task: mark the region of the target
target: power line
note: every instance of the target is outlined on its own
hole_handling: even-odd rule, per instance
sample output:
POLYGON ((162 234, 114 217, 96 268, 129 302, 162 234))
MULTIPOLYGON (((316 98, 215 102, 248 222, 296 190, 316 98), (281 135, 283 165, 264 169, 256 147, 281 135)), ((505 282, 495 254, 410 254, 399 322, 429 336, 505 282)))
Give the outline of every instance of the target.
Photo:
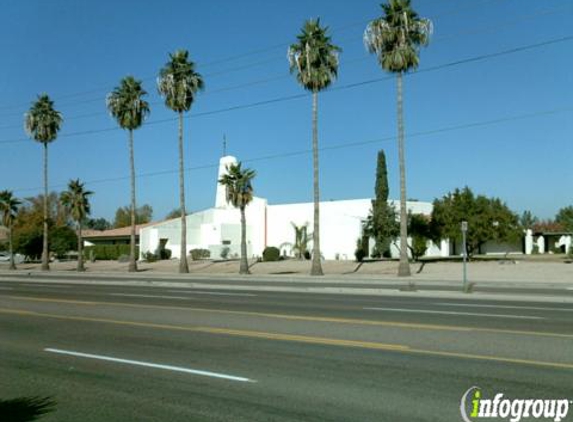
MULTIPOLYGON (((427 130, 409 133, 407 137, 410 139, 463 130, 490 126, 517 121, 569 112, 573 111, 573 105, 564 107, 527 113, 523 113, 499 118, 441 127, 427 130)), ((350 142, 341 143, 333 145, 320 147, 319 151, 329 151, 352 148, 367 145, 396 140, 396 136, 392 135, 384 137, 350 142)), ((248 163, 278 159, 311 154, 313 149, 300 150, 273 154, 243 159, 242 162, 248 163)), ((171 169, 137 174, 137 178, 145 178, 178 173, 178 170, 171 169)), ((131 177, 129 176, 120 176, 111 178, 97 179, 84 182, 90 184, 97 184, 127 180, 131 177)), ((195 171, 207 169, 218 168, 218 164, 205 164, 200 166, 186 167, 185 171, 195 171)), ((36 191, 44 188, 42 187, 35 187, 33 188, 23 188, 13 189, 17 192, 36 191)), ((62 183, 60 184, 52 185, 51 188, 66 187, 68 184, 62 183)))
MULTIPOLYGON (((512 20, 503 25, 492 25, 475 29, 471 29, 458 33, 434 38, 434 40, 449 40, 459 36, 472 35, 487 32, 493 32, 521 22, 526 21, 542 16, 554 14, 570 8, 570 6, 544 10, 536 13, 522 16, 512 20)), ((208 91, 205 95, 210 95, 262 84, 283 79, 287 79, 289 75, 282 74, 273 77, 249 82, 232 86, 208 91)), ((266 60, 235 68, 230 70, 207 75, 214 75, 228 73, 234 71, 256 66, 276 60, 276 58, 266 60)), ((64 106, 83 104, 97 102, 103 102, 105 98, 99 97, 83 100, 60 104, 60 106, 64 106)), ((104 111, 100 112, 96 112, 67 117, 66 121, 93 117, 108 114, 104 111)), ((354 64, 370 59, 370 56, 341 61, 344 65, 354 64)), ((8 129, 20 127, 21 123, 17 124, 0 126, 0 129, 8 129)), ((15 116, 22 116, 22 111, 17 113, 3 114, 2 117, 15 116)), ((161 104, 163 101, 151 102, 151 105, 161 104)), ((355 25, 355 24, 346 25, 348 26, 355 25)))
MULTIPOLYGON (((509 49, 493 53, 490 53, 458 60, 418 70, 414 72, 406 74, 408 76, 440 70, 465 64, 487 60, 494 58, 526 51, 573 40, 573 35, 572 35, 509 49)), ((304 98, 312 94, 304 92, 304 93, 287 96, 283 96, 272 99, 264 100, 246 104, 241 104, 224 108, 199 113, 195 113, 185 116, 185 119, 195 118, 219 114, 252 108, 304 98)), ((394 79, 394 76, 390 75, 383 77, 342 85, 332 87, 325 91, 325 93, 346 90, 394 79)), ((58 137, 65 138, 88 135, 119 130, 121 129, 117 126, 107 128, 65 133, 58 137)), ((29 138, 18 138, 9 140, 0 140, 0 145, 28 142, 29 138)), ((145 125, 153 125, 176 121, 177 117, 148 121, 145 125)))
MULTIPOLYGON (((228 62, 236 61, 243 58, 257 55, 289 46, 290 42, 283 42, 251 51, 204 63, 197 62, 197 65, 204 68, 228 62)), ((61 95, 56 97, 57 101, 64 99, 80 97, 86 95, 109 91, 109 87, 102 87, 79 92, 61 95)), ((458 8, 445 12, 436 15, 433 19, 458 13, 479 7, 484 3, 489 3, 496 0, 483 0, 479 2, 474 2, 471 6, 458 8)), ((211 76, 215 76, 232 72, 238 70, 240 70, 277 60, 274 58, 248 65, 243 66, 225 71, 214 72, 211 76)), ((351 23, 332 29, 332 33, 341 32, 353 27, 366 24, 373 19, 368 19, 351 23)), ((1 105, 0 110, 7 110, 17 108, 28 107, 30 102, 11 105, 1 105)), ((158 76, 154 75, 141 78, 143 81, 154 80, 158 76)))

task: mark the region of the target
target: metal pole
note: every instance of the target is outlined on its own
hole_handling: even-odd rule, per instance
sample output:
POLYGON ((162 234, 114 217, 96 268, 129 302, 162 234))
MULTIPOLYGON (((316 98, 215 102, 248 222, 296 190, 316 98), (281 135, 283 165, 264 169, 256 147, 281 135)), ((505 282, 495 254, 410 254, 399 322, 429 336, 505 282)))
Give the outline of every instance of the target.
POLYGON ((462 285, 463 292, 468 292, 467 289, 467 254, 466 235, 468 226, 466 221, 463 221, 461 226, 462 234, 462 243, 463 251, 462 249, 463 257, 463 287, 462 285))

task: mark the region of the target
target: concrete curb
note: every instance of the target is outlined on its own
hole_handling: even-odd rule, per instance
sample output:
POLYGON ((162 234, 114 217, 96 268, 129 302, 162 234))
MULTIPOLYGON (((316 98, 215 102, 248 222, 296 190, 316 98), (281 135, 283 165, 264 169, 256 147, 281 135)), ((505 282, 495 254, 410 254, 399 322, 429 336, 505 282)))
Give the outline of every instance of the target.
MULTIPOLYGON (((573 296, 569 297, 554 295, 534 296, 530 294, 516 294, 475 292, 471 294, 441 290, 421 290, 410 292, 384 288, 362 288, 328 286, 320 287, 306 287, 300 284, 291 286, 258 285, 236 284, 214 284, 190 281, 186 282, 176 281, 181 279, 149 280, 121 280, 115 281, 105 280, 106 274, 101 274, 96 277, 89 277, 92 275, 87 273, 85 279, 81 280, 70 275, 66 280, 58 279, 57 284, 111 286, 180 288, 217 290, 250 291, 292 293, 327 294, 366 296, 389 297, 401 297, 470 300, 482 300, 495 301, 573 304, 573 296)), ((38 272, 38 274, 30 274, 30 277, 14 277, 8 278, 0 273, 0 281, 12 282, 16 283, 24 281, 49 284, 56 282, 45 278, 57 278, 59 274, 51 274, 47 277, 37 278, 32 275, 46 274, 38 272)))

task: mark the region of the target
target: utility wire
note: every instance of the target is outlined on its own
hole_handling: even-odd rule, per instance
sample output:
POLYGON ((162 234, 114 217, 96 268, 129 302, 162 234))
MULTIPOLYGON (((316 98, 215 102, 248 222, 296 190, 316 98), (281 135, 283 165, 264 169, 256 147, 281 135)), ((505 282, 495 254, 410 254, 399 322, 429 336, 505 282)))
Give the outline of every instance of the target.
MULTIPOLYGON (((539 48, 573 40, 573 35, 513 48, 493 53, 485 54, 421 69, 411 73, 407 73, 406 76, 412 76, 421 73, 426 73, 453 67, 465 64, 477 62, 539 48)), ((272 99, 264 100, 246 104, 241 104, 229 107, 199 113, 187 114, 184 119, 190 119, 247 109, 309 97, 312 94, 304 92, 304 93, 287 96, 283 96, 272 99)), ((323 92, 325 93, 346 90, 369 85, 389 80, 393 80, 394 76, 391 75, 383 77, 342 85, 332 87, 323 92)), ((59 138, 65 138, 88 135, 119 130, 122 128, 115 126, 107 128, 88 130, 66 133, 59 135, 59 138)), ((172 117, 163 119, 148 121, 145 125, 153 125, 176 121, 179 117, 172 117)), ((29 138, 17 138, 19 139, 0 140, 0 145, 29 142, 29 138)))
MULTIPOLYGON (((436 128, 422 131, 414 132, 408 134, 408 139, 414 138, 418 138, 462 130, 485 127, 529 119, 560 114, 573 111, 573 105, 564 107, 527 113, 522 113, 504 117, 436 128)), ((334 145, 320 147, 318 151, 329 151, 354 148, 361 146, 396 140, 396 136, 392 135, 378 138, 334 144, 334 145)), ((293 151, 273 154, 243 159, 242 162, 249 163, 278 159, 311 154, 313 149, 305 149, 293 151)), ((178 173, 178 170, 172 169, 151 172, 139 173, 136 178, 145 178, 178 173)), ((87 184, 96 184, 128 180, 131 176, 120 176, 111 178, 95 179, 90 181, 86 181, 87 184)), ((218 168, 218 164, 205 164, 200 166, 186 167, 185 171, 196 171, 200 170, 218 168)), ((17 192, 36 191, 44 188, 42 187, 35 187, 33 188, 23 188, 13 189, 17 192)), ((63 183, 50 186, 50 188, 66 187, 68 184, 63 183)))
MULTIPOLYGON (((217 65, 238 60, 244 58, 262 54, 282 48, 283 49, 289 46, 291 42, 282 42, 266 47, 235 55, 230 56, 220 59, 210 61, 203 63, 197 61, 197 65, 203 68, 217 65)), ((435 15, 432 19, 455 14, 482 6, 482 4, 501 0, 483 0, 478 2, 476 1, 470 6, 461 7, 435 15)), ((55 98, 58 102, 63 99, 74 98, 96 93, 105 92, 109 91, 109 87, 102 87, 68 94, 60 95, 55 98)), ((374 19, 367 19, 340 26, 332 29, 332 33, 342 32, 358 25, 365 25, 374 19)), ((228 71, 223 70, 218 72, 214 72, 211 76, 220 75, 270 62, 276 60, 276 58, 257 62, 253 64, 241 66, 237 68, 233 68, 228 71)), ((0 110, 7 110, 17 108, 27 107, 31 103, 23 103, 11 105, 0 105, 0 110)), ((144 81, 155 80, 157 75, 140 78, 144 81)))
MULTIPOLYGON (((435 37, 433 41, 446 40, 450 40, 462 36, 473 35, 481 33, 496 32, 509 26, 543 16, 555 14, 567 9, 573 10, 570 4, 569 6, 545 10, 532 14, 522 16, 507 22, 503 25, 492 25, 484 27, 471 29, 454 34, 435 37)), ((289 78, 289 75, 283 74, 272 77, 207 91, 204 95, 210 95, 263 84, 289 78)), ((98 102, 102 102, 106 99, 99 96, 94 98, 76 101, 60 103, 60 107, 98 102)), ((224 71, 206 75, 211 76, 221 74, 256 66, 278 60, 275 58, 242 66, 228 71, 224 71)), ((104 111, 99 112, 87 113, 65 117, 67 121, 81 119, 108 114, 104 111)), ((369 60, 370 56, 344 60, 340 64, 345 66, 369 60)), ((21 127, 21 123, 17 124, 7 125, 0 126, 0 130, 5 129, 17 128, 21 127)), ((22 116, 23 111, 5 114, 0 117, 22 116)), ((153 101, 151 105, 161 104, 163 101, 153 101)))

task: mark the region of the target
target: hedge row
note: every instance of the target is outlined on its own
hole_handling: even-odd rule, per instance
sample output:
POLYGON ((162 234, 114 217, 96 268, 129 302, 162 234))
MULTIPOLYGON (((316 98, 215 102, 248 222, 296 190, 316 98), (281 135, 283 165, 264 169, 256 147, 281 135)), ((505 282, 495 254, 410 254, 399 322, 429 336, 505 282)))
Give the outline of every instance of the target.
MULTIPOLYGON (((115 245, 99 245, 89 246, 84 249, 84 253, 86 258, 90 260, 92 259, 97 260, 118 260, 122 256, 129 256, 130 252, 130 245, 126 244, 117 244, 115 245)), ((139 257, 139 248, 136 247, 136 257, 139 257)))

